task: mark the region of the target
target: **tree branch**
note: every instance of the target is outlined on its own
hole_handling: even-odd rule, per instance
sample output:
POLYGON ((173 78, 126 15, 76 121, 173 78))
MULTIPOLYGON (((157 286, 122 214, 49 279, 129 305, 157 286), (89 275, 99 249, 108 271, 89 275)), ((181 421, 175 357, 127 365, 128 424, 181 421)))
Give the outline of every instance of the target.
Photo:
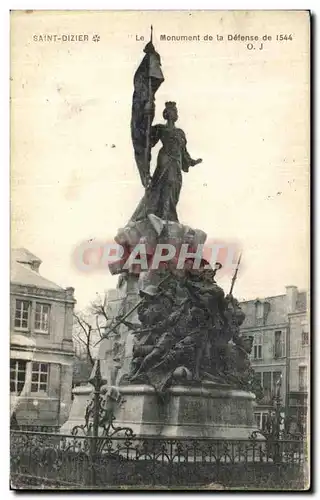
POLYGON ((85 345, 88 358, 92 366, 94 365, 94 361, 91 353, 90 344, 91 337, 92 331, 92 327, 87 321, 82 318, 80 319, 79 315, 75 314, 74 313, 74 317, 82 330, 86 338, 86 341, 83 340, 79 334, 77 338, 85 345))

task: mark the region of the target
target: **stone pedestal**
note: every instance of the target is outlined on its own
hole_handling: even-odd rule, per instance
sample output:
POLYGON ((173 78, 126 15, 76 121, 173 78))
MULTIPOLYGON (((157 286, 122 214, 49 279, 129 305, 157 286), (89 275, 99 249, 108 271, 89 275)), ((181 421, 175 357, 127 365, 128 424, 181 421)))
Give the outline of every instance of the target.
POLYGON ((90 402, 93 389, 92 385, 89 384, 85 386, 81 386, 74 388, 72 392, 74 396, 74 398, 72 402, 71 409, 68 420, 64 423, 60 429, 60 434, 71 434, 72 429, 76 426, 85 424, 85 413, 88 403, 90 402))
POLYGON ((117 425, 131 427, 134 433, 140 436, 179 437, 229 439, 247 439, 252 432, 256 430, 253 414, 253 409, 255 397, 252 393, 223 386, 210 382, 204 383, 198 386, 174 386, 166 390, 164 399, 159 398, 153 387, 146 385, 127 385, 119 387, 120 393, 125 401, 118 410, 116 414, 117 425))
MULTIPOLYGON (((116 330, 110 334, 100 342, 97 357, 100 361, 100 366, 102 378, 110 385, 117 385, 121 377, 129 372, 132 356, 132 352, 134 337, 125 324, 120 324, 116 330)), ((106 296, 107 314, 111 319, 118 315, 122 316, 132 309, 140 299, 138 283, 139 277, 132 274, 127 274, 113 292, 117 291, 117 299, 112 301, 113 305, 111 309, 108 294, 106 296)), ((136 309, 128 319, 135 323, 139 323, 136 309)), ((109 324, 107 331, 111 326, 109 324)))

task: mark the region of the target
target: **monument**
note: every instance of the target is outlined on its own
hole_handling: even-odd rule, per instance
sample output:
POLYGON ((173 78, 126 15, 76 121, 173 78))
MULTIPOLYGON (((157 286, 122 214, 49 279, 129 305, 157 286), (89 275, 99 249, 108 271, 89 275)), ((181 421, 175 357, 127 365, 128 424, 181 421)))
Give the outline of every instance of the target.
POLYGON ((154 124, 156 92, 164 81, 160 57, 151 40, 144 49, 145 55, 135 74, 132 106, 131 133, 135 160, 145 192, 139 204, 127 223, 118 232, 114 240, 124 249, 121 259, 109 265, 112 274, 119 274, 119 308, 113 326, 106 331, 106 338, 101 341, 98 358, 102 378, 108 387, 116 388, 123 402, 115 410, 116 422, 131 429, 137 436, 195 437, 245 439, 256 429, 253 414, 256 387, 249 358, 253 338, 240 335, 240 328, 245 316, 232 292, 240 262, 240 257, 229 294, 216 283, 216 273, 222 265, 210 262, 196 250, 206 242, 205 231, 180 224, 177 209, 184 175, 203 160, 190 157, 185 132, 177 126, 178 108, 174 101, 166 102, 163 111, 164 124, 154 124), (151 151, 158 141, 162 143, 153 175, 151 175, 151 151), (161 261, 163 248, 170 254, 161 261), (181 266, 181 254, 188 255, 181 266), (147 266, 140 266, 142 256, 147 266))

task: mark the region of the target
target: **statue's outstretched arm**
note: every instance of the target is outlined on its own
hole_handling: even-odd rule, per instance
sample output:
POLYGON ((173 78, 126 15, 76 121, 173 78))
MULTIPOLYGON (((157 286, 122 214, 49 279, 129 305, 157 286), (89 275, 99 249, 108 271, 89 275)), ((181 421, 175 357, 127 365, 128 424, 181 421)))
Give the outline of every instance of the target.
POLYGON ((187 143, 185 135, 184 136, 184 146, 182 150, 182 169, 184 172, 188 172, 189 171, 189 167, 192 167, 202 162, 202 158, 201 160, 200 158, 196 160, 192 159, 187 149, 186 145, 187 143))

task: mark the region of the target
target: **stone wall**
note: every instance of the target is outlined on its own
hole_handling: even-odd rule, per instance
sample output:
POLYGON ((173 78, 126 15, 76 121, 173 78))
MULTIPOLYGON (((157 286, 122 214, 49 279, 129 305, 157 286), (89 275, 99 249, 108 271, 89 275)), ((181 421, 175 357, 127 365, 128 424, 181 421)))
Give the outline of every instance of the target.
POLYGON ((309 356, 310 344, 303 344, 302 339, 302 334, 303 330, 309 332, 306 312, 305 313, 295 314, 290 315, 290 347, 289 370, 289 391, 300 391, 299 382, 299 367, 306 366, 308 371, 309 361, 309 356))

